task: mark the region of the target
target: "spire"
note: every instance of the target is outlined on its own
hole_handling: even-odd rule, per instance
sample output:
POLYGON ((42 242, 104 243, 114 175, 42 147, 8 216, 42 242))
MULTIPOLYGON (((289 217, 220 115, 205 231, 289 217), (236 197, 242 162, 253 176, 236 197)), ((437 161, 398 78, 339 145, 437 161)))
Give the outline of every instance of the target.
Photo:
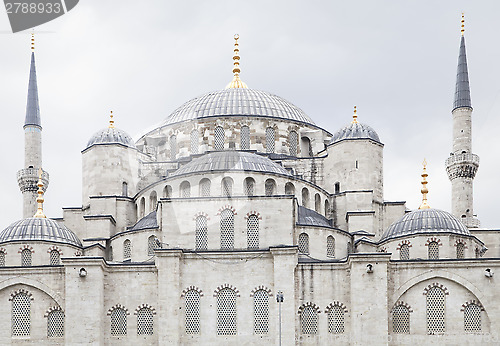
POLYGON ((358 123, 357 116, 357 108, 358 107, 354 106, 354 110, 352 124, 354 124, 358 123))
POLYGON ((452 111, 458 108, 465 107, 472 108, 471 103, 470 91, 468 73, 466 54, 465 40, 464 33, 464 15, 462 12, 461 29, 461 39, 458 62, 457 74, 455 95, 453 107, 452 111))
POLYGON ((238 43, 239 35, 235 33, 234 38, 235 42, 234 45, 233 66, 234 64, 233 71, 233 79, 226 87, 226 89, 233 88, 248 88, 247 86, 239 77, 240 70, 239 65, 239 59, 240 61, 239 52, 239 45, 238 43))
POLYGON ((428 194, 427 183, 428 183, 426 179, 428 176, 426 169, 427 162, 424 158, 423 165, 423 171, 421 176, 422 178, 422 187, 421 191, 422 195, 422 203, 419 208, 420 209, 430 209, 430 207, 427 202, 427 192, 428 194))
POLYGON ((113 111, 111 111, 110 114, 109 126, 107 127, 112 128, 116 127, 114 125, 113 115, 113 111))
POLYGON ((32 48, 30 70, 28 92, 26 115, 24 127, 29 126, 36 126, 41 127, 41 123, 39 105, 38 95, 37 82, 34 51, 35 47, 35 43, 34 34, 32 34, 31 43, 31 50, 32 48))
POLYGON ((40 167, 39 172, 39 179, 37 184, 38 188, 37 194, 38 194, 36 201, 38 205, 37 211, 35 215, 32 217, 37 218, 46 218, 46 217, 43 211, 43 204, 44 200, 43 193, 44 195, 43 189, 44 185, 42 179, 42 175, 43 171, 40 167))

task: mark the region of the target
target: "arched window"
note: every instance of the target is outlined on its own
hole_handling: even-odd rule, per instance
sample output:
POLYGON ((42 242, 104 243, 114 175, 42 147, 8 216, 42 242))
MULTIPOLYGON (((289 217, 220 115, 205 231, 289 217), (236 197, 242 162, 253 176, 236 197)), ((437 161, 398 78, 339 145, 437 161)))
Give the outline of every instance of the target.
POLYGON ((126 239, 123 244, 123 256, 124 260, 129 259, 131 259, 131 241, 128 239, 126 239))
POLYGON ((224 150, 225 139, 225 135, 224 130, 221 126, 217 126, 214 131, 214 149, 217 150, 224 150))
POLYGON ((120 336, 127 335, 127 314, 125 310, 121 308, 114 308, 116 309, 112 310, 110 315, 111 321, 111 335, 114 336, 120 336))
POLYGON ((29 336, 31 327, 31 301, 29 296, 25 293, 19 293, 12 298, 11 322, 12 320, 12 336, 29 336))
POLYGON ((157 248, 157 241, 155 236, 154 235, 150 235, 152 236, 148 237, 148 256, 153 256, 155 255, 154 250, 155 249, 157 248))
POLYGON ((191 187, 189 182, 187 181, 183 181, 180 185, 180 197, 183 198, 189 198, 191 194, 191 187))
POLYGON ((4 251, 0 251, 0 267, 5 267, 6 264, 5 259, 5 253, 4 251))
POLYGON ((295 186, 293 185, 294 184, 289 182, 285 184, 285 194, 288 195, 295 195, 295 186))
POLYGON ((230 177, 226 177, 222 179, 221 184, 222 196, 225 197, 231 197, 232 195, 233 185, 233 181, 230 177))
POLYGON ((50 265, 60 265, 60 255, 59 251, 58 251, 54 249, 50 251, 50 265))
POLYGON ((224 288, 217 293, 217 315, 216 319, 217 325, 217 335, 237 335, 237 320, 236 299, 236 295, 235 291, 229 288, 224 288))
POLYGON ((459 259, 464 259, 465 257, 465 244, 460 242, 458 242, 456 248, 456 258, 459 259))
POLYGON ((240 145, 242 150, 249 150, 250 148, 250 131, 249 127, 245 125, 246 126, 242 126, 241 131, 241 141, 240 145))
POLYGON ((325 205, 324 203, 325 212, 324 210, 325 216, 325 217, 329 218, 330 214, 330 204, 328 200, 325 200, 325 205))
POLYGON ((445 292, 439 287, 433 287, 428 290, 426 297, 426 309, 427 329, 429 334, 440 333, 445 333, 445 292))
POLYGON ((199 144, 199 135, 197 130, 195 129, 193 129, 190 134, 190 138, 191 152, 192 155, 198 154, 199 144))
POLYGON ((410 257, 409 254, 410 251, 409 246, 408 244, 402 244, 400 247, 400 259, 403 260, 409 260, 410 257))
POLYGON ((402 334, 410 334, 410 311, 406 306, 402 305, 397 305, 393 310, 392 315, 393 333, 402 334))
POLYGON ((201 180, 199 184, 199 195, 202 197, 209 197, 211 194, 211 181, 207 178, 205 178, 201 180))
POLYGON ((335 258, 335 239, 333 236, 329 235, 327 238, 327 257, 331 258, 335 258))
POLYGON ((481 309, 478 305, 474 304, 469 304, 464 309, 464 328, 465 332, 481 332, 482 328, 481 319, 481 309))
POLYGON ((276 182, 272 179, 267 179, 265 182, 265 195, 268 196, 272 196, 275 194, 276 188, 276 182))
POLYGON ((300 326, 301 334, 312 335, 316 335, 318 331, 318 313, 315 308, 311 306, 307 306, 301 311, 300 316, 300 326))
POLYGON ((156 210, 157 202, 157 195, 156 191, 152 191, 150 195, 150 210, 151 212, 155 210, 156 210))
POLYGON ((254 334, 267 334, 269 331, 269 294, 264 290, 259 290, 254 293, 253 299, 254 311, 254 334))
POLYGON ((127 182, 123 182, 122 185, 122 195, 124 196, 128 196, 128 186, 127 182))
POLYGON ((30 249, 23 249, 21 252, 21 266, 31 266, 32 264, 32 253, 30 249))
POLYGON ((166 185, 163 191, 163 195, 165 198, 169 198, 172 197, 172 187, 170 185, 166 185))
POLYGON ((304 187, 302 190, 302 206, 306 208, 308 208, 309 202, 309 191, 308 189, 304 187))
POLYGON ((274 153, 275 151, 275 129, 272 127, 267 127, 266 130, 266 152, 269 153, 274 153))
POLYGON ((298 136, 296 131, 290 131, 289 136, 289 154, 292 156, 296 157, 298 153, 298 136))
POLYGON ((153 312, 150 308, 144 307, 137 311, 137 335, 153 335, 154 329, 153 330, 154 325, 154 321, 153 312))
POLYGON ((253 178, 249 177, 246 177, 244 181, 244 190, 246 195, 249 196, 254 196, 255 192, 255 181, 253 178))
POLYGON ((315 210, 317 213, 321 213, 321 198, 319 194, 317 192, 315 195, 315 210))
POLYGON ((200 293, 195 290, 189 290, 185 295, 185 326, 186 334, 200 334, 200 293))
POLYGON ((63 311, 58 309, 59 310, 54 310, 48 313, 47 318, 47 337, 51 338, 54 337, 64 337, 64 322, 65 318, 64 313, 63 311))
POLYGON ((196 219, 195 241, 195 246, 196 250, 206 250, 208 247, 208 239, 207 218, 204 216, 198 216, 196 219))
POLYGON ((258 215, 250 215, 247 220, 247 243, 248 249, 258 249, 259 247, 259 220, 257 216, 258 215))
POLYGON ((221 249, 234 249, 234 212, 230 209, 224 209, 220 215, 220 220, 221 242, 220 240, 221 249))
POLYGON ((334 185, 334 193, 336 194, 340 193, 340 183, 338 182, 337 181, 334 185))
POLYGON ((301 149, 302 157, 309 157, 313 156, 311 143, 309 138, 305 137, 302 137, 301 140, 301 149))
POLYGON ((304 233, 302 233, 299 235, 298 248, 299 252, 303 254, 309 254, 309 238, 308 234, 304 233))
POLYGON ((175 160, 176 159, 177 151, 177 139, 176 135, 171 135, 170 138, 169 142, 170 144, 170 158, 171 160, 175 160))
POLYGON ((328 323, 328 332, 334 334, 343 334, 345 331, 344 313, 344 309, 339 305, 335 305, 328 311, 327 315, 328 323))
POLYGON ((145 199, 143 196, 140 201, 139 210, 139 218, 141 218, 145 216, 145 199))
POLYGON ((428 259, 439 259, 439 245, 437 242, 433 241, 428 244, 428 259))

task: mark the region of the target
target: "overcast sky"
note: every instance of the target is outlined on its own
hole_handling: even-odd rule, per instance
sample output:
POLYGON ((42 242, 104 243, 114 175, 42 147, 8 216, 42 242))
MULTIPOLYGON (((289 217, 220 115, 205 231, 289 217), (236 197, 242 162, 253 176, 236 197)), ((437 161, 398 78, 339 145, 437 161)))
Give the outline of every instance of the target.
MULTIPOLYGON (((498 138, 500 133, 500 46, 498 42, 498 20, 500 1, 422 1, 329 1, 257 0, 247 1, 83 0, 66 15, 36 28, 36 55, 40 104, 43 129, 43 166, 51 175, 44 209, 49 217, 62 217, 61 207, 81 206, 81 153, 92 134, 107 125, 109 111, 114 110, 117 126, 136 138, 164 119, 181 104, 208 91, 223 89, 231 79, 233 34, 240 34, 241 78, 249 87, 276 93, 302 109, 320 126, 333 133, 350 122, 353 106, 357 104, 359 120, 375 128, 384 144, 384 187, 386 200, 406 201, 409 209, 416 209, 420 202, 421 161, 428 160, 430 207, 451 211, 451 186, 445 171, 444 162, 451 150, 452 109, 460 35, 460 15, 465 11, 467 51, 473 108, 473 152, 480 156, 481 162, 474 186, 474 210, 485 227, 500 227, 500 221, 496 217, 500 186, 497 181, 500 167, 498 138)), ((11 34, 6 12, 0 12, 0 59, 1 170, 0 229, 22 217, 22 200, 15 174, 24 164, 23 124, 25 115, 30 55, 30 31, 11 34)))

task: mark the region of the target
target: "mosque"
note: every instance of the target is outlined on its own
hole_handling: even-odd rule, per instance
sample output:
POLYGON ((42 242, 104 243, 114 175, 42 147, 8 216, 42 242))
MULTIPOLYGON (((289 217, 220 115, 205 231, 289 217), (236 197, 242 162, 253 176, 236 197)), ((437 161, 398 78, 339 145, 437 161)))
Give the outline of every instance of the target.
POLYGON ((25 165, 16 175, 23 198, 23 217, 0 232, 0 341, 2 345, 36 344, 59 345, 387 345, 498 344, 500 339, 500 280, 500 230, 481 228, 473 208, 473 183, 480 159, 472 150, 472 109, 462 20, 455 98, 451 110, 453 149, 444 164, 452 187, 452 212, 430 208, 427 198, 427 175, 424 161, 421 190, 423 202, 418 210, 408 210, 404 201, 385 201, 383 185, 383 139, 359 118, 355 107, 351 123, 340 129, 322 129, 302 110, 280 96, 247 87, 240 77, 238 36, 235 35, 233 79, 225 88, 191 99, 172 112, 161 125, 135 141, 115 124, 112 112, 108 126, 92 135, 82 153, 82 206, 63 208, 63 218, 48 219, 43 212, 44 193, 49 186, 49 175, 42 163, 42 122, 38 100, 35 55, 32 51, 25 123, 25 165))

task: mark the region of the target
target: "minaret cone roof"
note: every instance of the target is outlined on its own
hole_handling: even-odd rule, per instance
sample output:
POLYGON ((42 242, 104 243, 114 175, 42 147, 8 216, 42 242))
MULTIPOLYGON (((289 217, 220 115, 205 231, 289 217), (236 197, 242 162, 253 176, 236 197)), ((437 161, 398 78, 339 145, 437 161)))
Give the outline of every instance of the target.
POLYGON ((459 53, 457 73, 456 84, 455 98, 454 99, 453 110, 464 107, 472 108, 471 103, 470 89, 466 56, 465 37, 462 35, 459 53))
POLYGON ((26 113, 25 123, 24 126, 36 126, 41 127, 41 122, 39 106, 38 93, 35 62, 35 56, 33 51, 31 57, 31 62, 29 80, 28 93, 26 113))

